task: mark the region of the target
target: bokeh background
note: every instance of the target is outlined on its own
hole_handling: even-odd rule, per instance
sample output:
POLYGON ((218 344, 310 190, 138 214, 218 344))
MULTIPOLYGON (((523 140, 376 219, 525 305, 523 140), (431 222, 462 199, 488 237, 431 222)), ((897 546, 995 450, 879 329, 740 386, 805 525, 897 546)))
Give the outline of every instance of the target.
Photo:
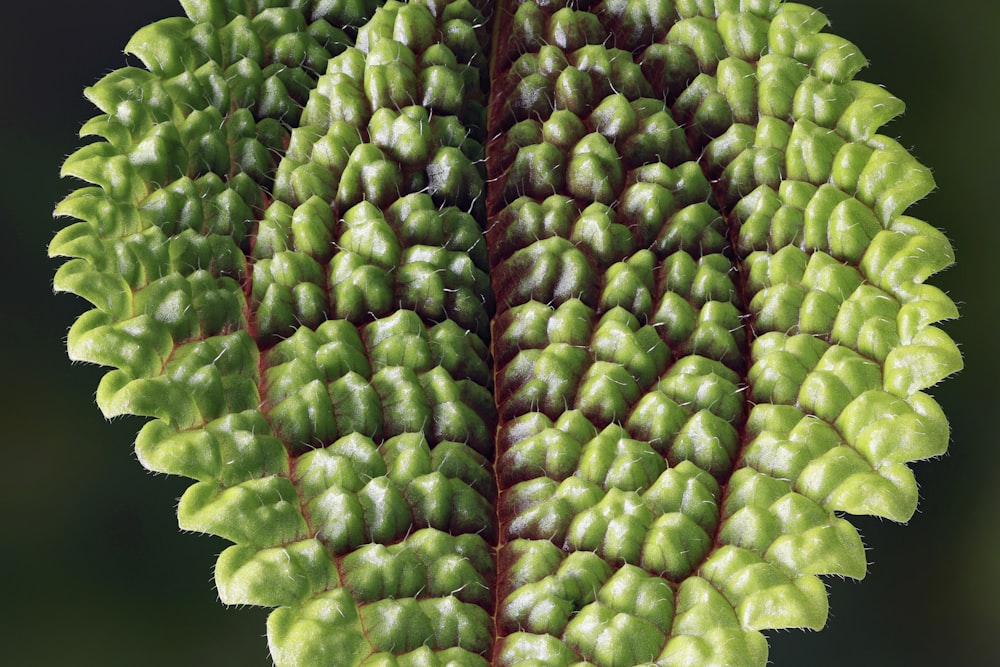
MULTIPOLYGON (((109 70, 133 63, 121 50, 133 31, 153 20, 181 13, 176 0, 48 0, 43 3, 5 3, 0 26, 0 229, 5 240, 0 255, 0 324, 5 342, 0 349, 2 448, 0 476, 0 662, 20 666, 268 666, 263 609, 224 610, 212 586, 212 564, 226 543, 216 538, 180 534, 173 511, 187 481, 144 473, 130 449, 139 419, 104 422, 92 400, 101 370, 69 363, 64 352, 64 333, 85 305, 75 297, 51 295, 51 277, 58 263, 46 258, 46 244, 60 224, 51 218, 52 206, 76 185, 58 179, 60 162, 79 145, 77 130, 94 112, 81 91, 109 70)), ((1000 421, 997 301, 1000 297, 1000 175, 995 166, 1000 155, 1000 4, 970 0, 825 0, 820 6, 832 20, 831 30, 856 42, 873 64, 860 77, 883 85, 908 103, 908 112, 886 128, 934 171, 940 189, 909 212, 944 229, 957 247, 958 265, 935 279, 961 306, 963 318, 946 327, 963 348, 967 369, 934 391, 952 420, 953 440, 948 456, 915 466, 922 490, 920 510, 907 527, 869 519, 858 521, 869 550, 870 572, 864 583, 829 579, 832 613, 823 633, 783 632, 772 635, 771 664, 870 667, 962 665, 976 667, 1000 666, 1000 421)))

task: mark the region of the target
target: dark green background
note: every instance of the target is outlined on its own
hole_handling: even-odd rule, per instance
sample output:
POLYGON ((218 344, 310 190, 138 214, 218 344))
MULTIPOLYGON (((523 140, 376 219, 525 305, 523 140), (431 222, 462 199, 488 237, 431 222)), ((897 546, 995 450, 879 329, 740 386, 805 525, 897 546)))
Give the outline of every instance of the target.
MULTIPOLYGON (((131 34, 145 23, 180 12, 175 0, 49 1, 18 10, 5 2, 0 28, 2 40, 0 222, 7 243, 0 255, 3 401, 2 531, 0 541, 0 661, 9 665, 165 665, 268 665, 263 610, 225 610, 216 599, 211 576, 215 555, 226 546, 220 539, 179 534, 172 511, 186 481, 147 475, 136 461, 130 446, 140 420, 103 421, 92 399, 101 370, 69 364, 63 349, 65 332, 85 305, 71 296, 52 297, 49 283, 57 263, 46 259, 46 244, 59 225, 51 216, 53 205, 75 185, 57 179, 60 162, 79 144, 77 129, 94 112, 80 92, 105 72, 131 63, 120 51, 131 34)), ((915 465, 923 496, 919 512, 907 527, 871 520, 859 521, 869 551, 870 575, 862 584, 829 579, 832 613, 823 633, 781 632, 772 637, 771 663, 780 667, 797 665, 871 667, 962 665, 973 667, 1000 665, 1000 472, 997 321, 1000 175, 995 166, 1000 156, 999 4, 968 0, 827 0, 822 4, 834 31, 856 42, 873 63, 860 77, 882 84, 908 103, 908 113, 886 129, 934 170, 940 189, 910 212, 944 229, 956 245, 959 264, 935 280, 959 302, 964 318, 946 326, 965 353, 967 369, 934 392, 953 421, 951 453, 939 460, 915 465)))

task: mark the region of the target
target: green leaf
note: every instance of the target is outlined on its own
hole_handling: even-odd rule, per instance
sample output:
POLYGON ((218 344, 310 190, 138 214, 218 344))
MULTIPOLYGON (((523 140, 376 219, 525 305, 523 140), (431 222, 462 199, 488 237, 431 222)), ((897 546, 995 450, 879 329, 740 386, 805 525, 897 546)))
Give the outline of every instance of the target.
POLYGON ((586 6, 547 2, 182 0, 186 15, 141 29, 125 48, 146 66, 112 72, 86 92, 101 112, 80 134, 99 138, 67 158, 62 173, 90 183, 61 202, 55 214, 73 219, 50 244, 50 255, 67 257, 54 284, 95 306, 73 325, 67 341, 71 358, 110 366, 96 393, 105 415, 149 415, 135 445, 143 466, 196 479, 178 504, 179 525, 235 542, 219 557, 215 578, 222 602, 276 607, 267 622, 270 652, 277 665, 764 666, 767 630, 824 627, 829 609, 822 575, 865 576, 865 546, 844 514, 870 514, 904 522, 915 512, 918 486, 907 463, 943 454, 950 438, 947 419, 926 390, 963 366, 959 349, 936 324, 958 316, 952 300, 925 281, 955 259, 945 235, 903 211, 934 188, 930 172, 878 129, 904 109, 898 98, 853 76, 867 63, 857 47, 823 31, 827 19, 810 7, 773 0, 602 2, 586 6))

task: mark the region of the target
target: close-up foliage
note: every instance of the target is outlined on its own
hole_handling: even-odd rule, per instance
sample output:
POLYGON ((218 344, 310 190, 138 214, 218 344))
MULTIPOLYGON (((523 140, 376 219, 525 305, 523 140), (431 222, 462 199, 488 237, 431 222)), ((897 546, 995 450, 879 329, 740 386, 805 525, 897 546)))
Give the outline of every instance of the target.
POLYGON ((181 0, 178 14, 141 27, 126 44, 127 66, 108 71, 84 91, 97 114, 79 128, 85 143, 61 162, 73 190, 55 206, 53 287, 88 302, 64 338, 70 359, 102 367, 95 397, 102 414, 134 430, 137 461, 150 471, 186 478, 176 509, 180 529, 215 536, 214 592, 225 606, 266 608, 266 649, 276 666, 765 666, 793 627, 821 631, 838 612, 829 581, 865 578, 873 556, 862 537, 872 518, 908 523, 923 501, 912 464, 946 454, 954 434, 931 388, 963 367, 963 355, 949 334, 960 308, 931 278, 955 262, 950 219, 924 223, 910 208, 936 188, 933 173, 883 127, 905 109, 889 90, 857 77, 869 60, 817 8, 774 0, 673 0, 578 2, 454 0, 181 0))

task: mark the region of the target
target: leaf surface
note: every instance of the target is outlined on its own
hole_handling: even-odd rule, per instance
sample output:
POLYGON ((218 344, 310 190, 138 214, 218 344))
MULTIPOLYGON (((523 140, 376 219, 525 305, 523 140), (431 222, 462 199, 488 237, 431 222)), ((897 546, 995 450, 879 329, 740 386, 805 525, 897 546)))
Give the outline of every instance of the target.
POLYGON ((143 466, 195 479, 177 508, 181 528, 220 535, 235 543, 219 557, 215 579, 223 603, 272 606, 267 639, 277 665, 729 665, 764 666, 768 656, 764 630, 825 625, 828 601, 820 575, 865 576, 864 545, 844 514, 870 514, 905 522, 916 509, 917 487, 907 463, 946 451, 948 422, 925 390, 961 367, 960 352, 937 324, 958 314, 949 298, 924 280, 954 260, 944 235, 904 211, 934 187, 929 171, 878 130, 904 107, 882 88, 853 79, 866 62, 854 45, 826 32, 823 14, 802 5, 766 0, 567 3, 373 2, 185 0, 185 14, 141 29, 127 47, 146 67, 115 70, 86 92, 101 112, 81 132, 98 138, 67 159, 62 172, 90 183, 61 202, 55 212, 73 220, 50 245, 50 255, 67 257, 54 284, 93 303, 68 335, 70 357, 111 367, 96 394, 104 414, 150 416, 135 442, 143 466))

